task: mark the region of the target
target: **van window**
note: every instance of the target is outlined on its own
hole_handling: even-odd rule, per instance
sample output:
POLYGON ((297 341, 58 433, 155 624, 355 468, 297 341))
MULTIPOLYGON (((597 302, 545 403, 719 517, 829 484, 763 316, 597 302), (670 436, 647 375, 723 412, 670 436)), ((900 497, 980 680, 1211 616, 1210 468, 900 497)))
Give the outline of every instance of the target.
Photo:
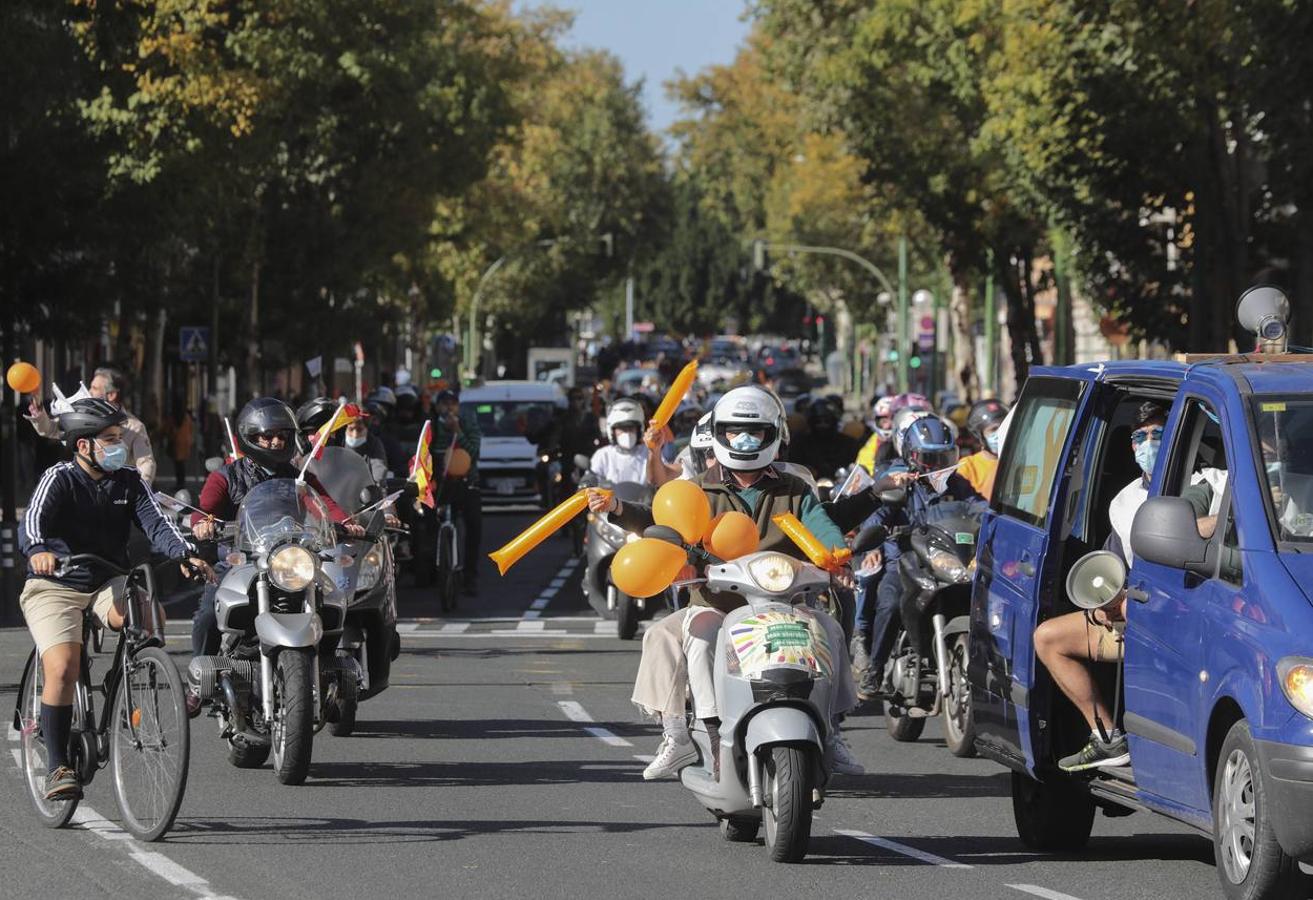
POLYGON ((1077 380, 1034 376, 1027 383, 1008 434, 993 499, 994 507, 998 512, 1036 526, 1045 521, 1056 477, 1061 467, 1063 453, 1085 383, 1077 380))
POLYGON ((1229 483, 1229 472, 1221 420, 1210 404, 1198 398, 1187 398, 1163 491, 1164 496, 1180 496, 1189 499, 1195 507, 1201 534, 1222 545, 1218 575, 1223 580, 1238 584, 1242 576, 1229 483))

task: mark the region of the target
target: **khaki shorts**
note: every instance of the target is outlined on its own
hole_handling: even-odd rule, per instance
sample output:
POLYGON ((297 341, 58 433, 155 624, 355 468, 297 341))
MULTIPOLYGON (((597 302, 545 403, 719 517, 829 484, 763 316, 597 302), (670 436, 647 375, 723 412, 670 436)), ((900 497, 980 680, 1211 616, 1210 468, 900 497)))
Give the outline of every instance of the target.
POLYGON ((123 595, 126 578, 120 577, 112 579, 96 591, 86 593, 78 592, 48 579, 28 577, 20 597, 20 607, 39 653, 43 653, 50 647, 63 643, 82 644, 82 613, 90 606, 101 623, 107 625, 109 613, 116 599, 123 595))
POLYGON ((1093 660, 1097 662, 1118 662, 1124 658, 1124 638, 1125 622, 1117 622, 1112 628, 1101 625, 1091 625, 1094 635, 1093 660))

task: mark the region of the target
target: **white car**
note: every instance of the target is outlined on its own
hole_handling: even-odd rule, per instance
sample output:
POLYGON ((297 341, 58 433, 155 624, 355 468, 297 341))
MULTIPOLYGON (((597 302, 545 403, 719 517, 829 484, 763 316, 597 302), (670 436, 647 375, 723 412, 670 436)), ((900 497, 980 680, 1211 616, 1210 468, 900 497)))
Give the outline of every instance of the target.
POLYGON ((506 380, 487 382, 483 386, 464 389, 460 398, 462 411, 472 413, 477 419, 482 432, 478 468, 484 504, 539 503, 540 495, 537 473, 539 460, 537 442, 567 404, 566 394, 559 385, 551 382, 506 380))

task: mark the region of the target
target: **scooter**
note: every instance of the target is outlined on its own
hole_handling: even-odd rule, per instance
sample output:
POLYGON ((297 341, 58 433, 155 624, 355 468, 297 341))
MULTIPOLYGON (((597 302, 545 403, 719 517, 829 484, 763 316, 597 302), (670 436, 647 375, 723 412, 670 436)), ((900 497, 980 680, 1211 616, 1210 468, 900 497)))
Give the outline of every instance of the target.
MULTIPOLYGON (((669 589, 654 597, 647 598, 633 597, 618 589, 610 577, 611 562, 621 547, 631 539, 630 532, 608 521, 606 516, 596 516, 590 513, 587 517, 587 528, 585 540, 586 569, 582 584, 583 595, 600 617, 616 620, 619 638, 629 641, 636 636, 640 621, 664 606, 670 609, 677 608, 674 591, 669 589)), ((623 503, 650 504, 653 496, 652 488, 637 483, 624 482, 609 486, 623 503)), ((581 480, 585 486, 596 486, 597 480, 590 475, 581 480)))

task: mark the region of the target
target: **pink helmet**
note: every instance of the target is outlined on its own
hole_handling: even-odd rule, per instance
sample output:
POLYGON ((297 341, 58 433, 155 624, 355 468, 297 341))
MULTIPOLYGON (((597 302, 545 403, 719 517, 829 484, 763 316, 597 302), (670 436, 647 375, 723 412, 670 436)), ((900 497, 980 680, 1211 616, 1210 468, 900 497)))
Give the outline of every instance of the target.
POLYGON ((873 403, 872 410, 873 417, 877 419, 892 416, 896 410, 894 406, 896 398, 894 395, 885 395, 880 397, 873 403))
POLYGON ((917 409, 931 411, 932 407, 930 403, 926 397, 920 394, 914 393, 906 393, 895 396, 892 400, 890 414, 894 414, 903 409, 917 409))

